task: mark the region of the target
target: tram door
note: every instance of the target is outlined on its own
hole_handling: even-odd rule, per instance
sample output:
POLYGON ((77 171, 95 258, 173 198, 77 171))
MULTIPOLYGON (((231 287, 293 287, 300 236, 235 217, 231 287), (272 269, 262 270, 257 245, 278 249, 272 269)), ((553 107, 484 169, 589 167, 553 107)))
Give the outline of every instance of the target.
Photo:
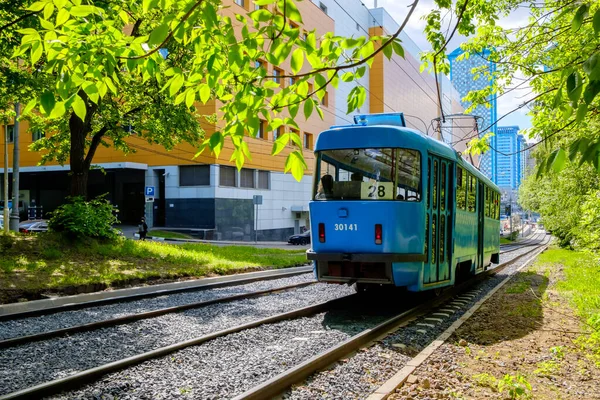
POLYGON ((453 180, 453 163, 437 156, 430 155, 427 162, 428 178, 428 190, 426 202, 426 243, 425 248, 428 261, 424 268, 423 283, 427 284, 449 280, 450 276, 451 247, 452 239, 452 227, 453 193, 451 189, 453 180))
POLYGON ((484 216, 485 211, 484 207, 485 203, 485 196, 484 187, 483 183, 479 182, 478 185, 477 210, 477 219, 478 223, 477 238, 477 271, 481 271, 483 269, 484 249, 484 216))

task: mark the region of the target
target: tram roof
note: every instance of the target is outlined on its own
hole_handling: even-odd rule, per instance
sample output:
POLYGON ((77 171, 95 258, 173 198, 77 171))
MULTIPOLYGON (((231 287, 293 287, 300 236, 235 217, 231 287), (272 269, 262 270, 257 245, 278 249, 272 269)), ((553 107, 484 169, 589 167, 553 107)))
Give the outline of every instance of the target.
POLYGON ((461 157, 459 153, 447 144, 424 134, 418 130, 396 125, 366 125, 356 124, 343 126, 333 126, 328 130, 324 131, 317 136, 314 151, 354 148, 403 148, 414 149, 435 154, 459 163, 464 168, 490 186, 499 190, 495 184, 468 162, 461 157))

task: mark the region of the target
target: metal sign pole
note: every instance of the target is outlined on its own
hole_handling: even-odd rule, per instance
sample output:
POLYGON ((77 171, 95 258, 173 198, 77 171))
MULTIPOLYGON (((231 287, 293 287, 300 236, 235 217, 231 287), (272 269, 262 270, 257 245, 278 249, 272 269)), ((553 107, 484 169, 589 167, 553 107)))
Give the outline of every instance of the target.
POLYGON ((4 233, 8 234, 9 230, 9 211, 8 204, 9 198, 8 193, 9 185, 8 168, 9 164, 8 159, 8 126, 4 125, 5 138, 4 143, 4 208, 3 212, 4 218, 3 225, 4 223, 4 233))

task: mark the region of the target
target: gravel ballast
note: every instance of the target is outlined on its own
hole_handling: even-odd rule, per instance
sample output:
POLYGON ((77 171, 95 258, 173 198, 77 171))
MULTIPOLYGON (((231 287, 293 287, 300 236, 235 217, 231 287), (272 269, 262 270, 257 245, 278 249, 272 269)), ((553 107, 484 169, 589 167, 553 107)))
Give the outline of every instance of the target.
POLYGON ((120 372, 108 375, 100 381, 76 391, 59 395, 56 399, 84 399, 107 398, 130 399, 168 399, 175 398, 218 399, 231 398, 327 349, 332 346, 384 320, 389 315, 373 315, 365 317, 361 311, 357 313, 343 310, 335 310, 309 317, 267 325, 219 338, 201 345, 185 349, 169 356, 147 362, 120 372))
MULTIPOLYGON (((99 382, 58 398, 112 398, 126 399, 143 398, 215 398, 232 397, 322 351, 381 321, 380 317, 367 317, 368 321, 341 322, 332 320, 331 313, 323 313, 313 317, 267 325, 221 338, 109 375, 99 382)), ((177 342, 283 312, 354 293, 354 289, 347 286, 316 284, 307 287, 273 295, 158 317, 129 324, 3 350, 0 356, 1 368, 0 395, 35 384, 69 375, 78 371, 177 342)), ((425 334, 416 331, 424 327, 413 324, 354 356, 336 365, 332 370, 316 375, 286 394, 287 398, 332 398, 365 397, 392 375, 413 355, 425 346, 459 316, 459 311, 425 334), (408 351, 401 351, 400 344, 408 345, 408 351)), ((109 311, 113 307, 142 307, 141 312, 177 304, 156 305, 155 301, 177 301, 181 304, 245 292, 241 291, 224 294, 220 292, 241 289, 237 286, 199 292, 185 293, 157 298, 104 306, 102 311, 88 310, 85 316, 93 318, 87 322, 134 312, 126 308, 109 311), (215 296, 182 301, 180 296, 200 295, 211 296, 215 296)), ((252 283, 242 286, 271 285, 241 290, 254 291, 311 280, 311 273, 297 277, 252 283)), ((463 311, 530 256, 525 257, 479 287, 483 289, 472 301, 462 307, 463 311)), ((57 317, 78 320, 65 326, 86 323, 77 318, 81 310, 34 319, 57 317)), ((525 248, 500 257, 502 263, 532 249, 525 248)), ((33 321, 28 321, 30 329, 35 329, 33 321)))
POLYGON ((132 314, 197 302, 286 286, 306 282, 314 281, 313 273, 308 273, 291 277, 270 280, 266 280, 240 285, 211 289, 203 289, 196 291, 178 293, 128 302, 117 303, 71 311, 67 311, 43 316, 0 322, 0 340, 9 338, 22 336, 84 324, 110 319, 132 314))
POLYGON ((252 321, 354 293, 353 287, 338 285, 315 284, 302 288, 257 298, 216 305, 134 322, 129 324, 76 334, 70 337, 58 338, 5 349, 0 354, 0 395, 15 391, 32 385, 67 376, 80 371, 178 342, 190 339, 252 321))
MULTIPOLYGON (((431 317, 430 313, 414 321, 409 325, 349 358, 335 364, 330 370, 312 375, 303 383, 296 386, 284 394, 283 399, 305 400, 320 398, 331 398, 335 399, 352 398, 366 398, 405 365, 409 361, 434 340, 467 310, 498 284, 508 276, 512 274, 529 259, 532 255, 525 256, 496 275, 474 287, 469 292, 474 295, 473 299, 467 301, 448 318, 444 318, 442 323, 437 324, 424 318, 431 317), (434 324, 434 328, 416 324, 420 323, 434 324)), ((500 256, 500 262, 504 263, 531 250, 531 248, 524 249, 500 256)), ((438 308, 444 309, 445 305, 438 308)))

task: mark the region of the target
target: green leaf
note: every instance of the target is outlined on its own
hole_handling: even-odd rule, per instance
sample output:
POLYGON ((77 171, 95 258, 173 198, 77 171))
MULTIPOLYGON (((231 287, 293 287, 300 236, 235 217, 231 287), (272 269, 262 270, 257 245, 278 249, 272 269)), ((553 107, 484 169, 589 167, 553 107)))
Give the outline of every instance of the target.
POLYGON ((294 1, 295 0, 279 0, 277 3, 279 10, 284 10, 284 4, 285 2, 286 17, 295 22, 302 24, 303 22, 299 11, 294 1))
POLYGON ((211 90, 208 84, 202 83, 199 87, 200 100, 201 100, 203 104, 207 104, 206 103, 210 98, 211 94, 211 90))
POLYGON ((314 104, 312 99, 307 99, 304 104, 304 114, 307 121, 313 112, 314 104))
POLYGON ((391 43, 383 48, 383 53, 385 57, 389 60, 390 60, 393 55, 393 49, 391 45, 391 43))
POLYGON ((588 110, 588 108, 587 104, 583 103, 581 104, 580 104, 577 110, 576 117, 576 123, 579 123, 583 121, 588 110))
POLYGON ((23 108, 22 115, 26 115, 34 108, 37 103, 37 101, 34 97, 33 99, 29 101, 24 109, 23 108))
POLYGON ((33 43, 31 49, 31 62, 33 66, 38 60, 39 60, 42 55, 43 49, 41 42, 37 41, 33 43))
POLYGON ((292 71, 295 75, 296 74, 300 71, 303 65, 304 59, 304 53, 302 49, 298 48, 292 53, 291 64, 292 71))
POLYGON ((578 9, 572 21, 571 28, 573 32, 576 32, 581 26, 585 17, 588 13, 589 7, 587 4, 582 4, 578 9))
POLYGON ((191 88, 187 90, 185 99, 186 107, 188 108, 192 106, 195 100, 195 91, 191 88))
POLYGON ((271 155, 276 155, 280 153, 285 147, 288 144, 289 140, 289 133, 286 133, 277 138, 277 140, 273 143, 271 155))
POLYGON ((292 142, 293 142, 301 149, 303 146, 302 140, 298 134, 294 132, 290 132, 290 138, 292 142))
POLYGON ((51 112, 49 117, 52 119, 60 118, 64 115, 66 111, 65 107, 65 103, 61 101, 60 101, 55 104, 55 105, 51 112))
POLYGON ((265 9, 260 9, 252 12, 248 14, 253 21, 260 22, 266 22, 270 21, 273 17, 273 14, 269 11, 265 9))
POLYGON ((49 115, 52 111, 55 106, 56 102, 53 92, 47 91, 42 94, 42 95, 40 99, 40 103, 42 108, 42 111, 47 115, 49 115))
POLYGON ((49 4, 48 2, 44 8, 44 13, 43 11, 44 19, 48 21, 54 12, 54 5, 50 2, 49 4))
POLYGON ((56 28, 57 27, 65 23, 69 19, 70 15, 69 11, 65 8, 61 8, 58 12, 55 23, 56 28))
POLYGON ((567 79, 567 90, 569 99, 574 103, 577 104, 580 98, 583 89, 581 76, 578 71, 574 71, 567 79))
POLYGON ((158 0, 143 0, 143 4, 142 2, 143 8, 143 13, 147 13, 150 10, 155 8, 158 4, 158 0))
POLYGON ((82 98, 78 95, 75 95, 75 97, 72 106, 75 113, 83 122, 85 120, 86 112, 87 112, 85 103, 82 98))
POLYGON ((35 2, 28 7, 27 6, 27 10, 35 12, 38 12, 42 10, 46 6, 46 2, 42 1, 37 1, 39 2, 35 2))
POLYGON ((79 17, 85 17, 97 11, 97 8, 93 6, 85 5, 81 5, 77 6, 71 7, 69 11, 72 16, 79 17))
POLYGON ((600 53, 596 52, 585 61, 583 65, 583 70, 588 76, 589 80, 600 80, 600 53))
POLYGON ((589 105, 590 105, 596 96, 600 91, 600 81, 598 80, 593 80, 588 83, 584 92, 583 97, 585 102, 589 105))
POLYGON ((223 145, 224 139, 221 133, 220 132, 216 132, 211 135, 211 136, 209 140, 209 146, 216 156, 218 158, 222 149, 223 145))
POLYGON ((593 27, 596 35, 600 35, 600 9, 597 9, 595 13, 593 19, 593 27))
POLYGON ((562 116, 563 120, 567 121, 571 116, 573 112, 573 108, 568 104, 563 104, 562 106, 561 104, 562 116))
POLYGON ((550 154, 546 160, 545 168, 546 172, 549 172, 551 169, 553 165, 555 159, 558 153, 559 148, 556 150, 555 150, 551 153, 550 154))
POLYGON ((559 148, 555 157, 552 163, 552 167, 555 172, 560 172, 564 167, 566 159, 566 154, 564 150, 565 149, 559 148))
POLYGON ((176 93, 180 90, 184 83, 184 76, 180 74, 178 75, 177 75, 172 79, 169 91, 171 97, 174 97, 176 93))
POLYGON ((343 74, 341 79, 342 79, 343 82, 350 82, 354 80, 354 78, 355 74, 351 72, 347 72, 343 74))
POLYGON ((151 33, 148 40, 148 44, 151 45, 160 44, 165 40, 169 33, 169 28, 167 24, 162 24, 155 28, 151 33))
POLYGON ((586 162, 590 162, 596 157, 599 145, 599 143, 595 143, 590 145, 589 146, 583 153, 579 163, 579 166, 583 165, 586 162))
POLYGON ((392 45, 394 52, 398 55, 403 58, 405 58, 405 55, 403 46, 401 45, 399 40, 394 40, 391 45, 392 45))

